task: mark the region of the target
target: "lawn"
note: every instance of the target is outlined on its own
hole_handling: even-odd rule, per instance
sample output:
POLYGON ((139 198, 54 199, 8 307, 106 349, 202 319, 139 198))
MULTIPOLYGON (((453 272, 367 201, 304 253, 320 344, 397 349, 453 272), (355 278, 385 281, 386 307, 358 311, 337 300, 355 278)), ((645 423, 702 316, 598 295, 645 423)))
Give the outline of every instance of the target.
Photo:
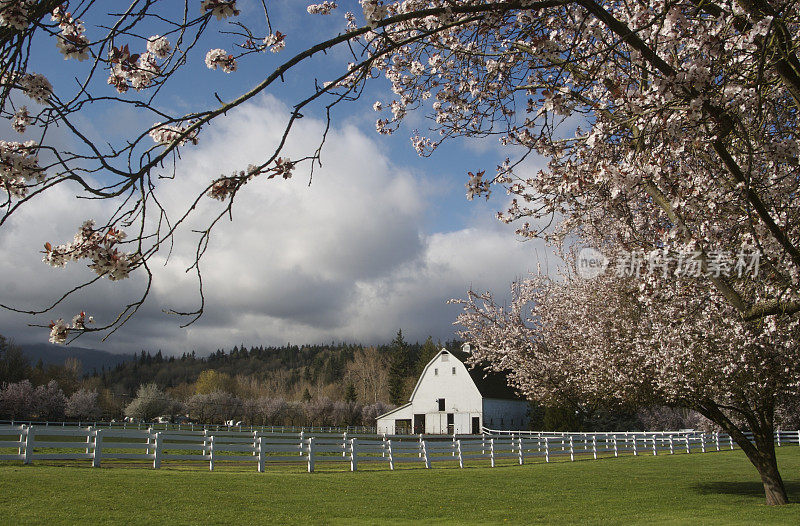
MULTIPOLYGON (((367 469, 355 473, 345 472, 342 464, 320 463, 315 474, 304 473, 301 466, 268 466, 268 473, 258 474, 252 465, 222 464, 212 473, 197 465, 170 463, 158 470, 110 462, 95 470, 85 462, 38 462, 30 467, 11 462, 0 463, 0 521, 4 524, 44 523, 53 524, 137 524, 324 523, 329 524, 372 523, 556 523, 607 524, 655 523, 664 524, 800 524, 800 503, 773 509, 765 505, 758 476, 739 450, 718 453, 647 456, 516 466, 459 468, 444 464, 429 470, 408 467, 395 471, 367 469)), ((779 450, 780 464, 792 501, 800 501, 800 447, 784 447, 779 450)))

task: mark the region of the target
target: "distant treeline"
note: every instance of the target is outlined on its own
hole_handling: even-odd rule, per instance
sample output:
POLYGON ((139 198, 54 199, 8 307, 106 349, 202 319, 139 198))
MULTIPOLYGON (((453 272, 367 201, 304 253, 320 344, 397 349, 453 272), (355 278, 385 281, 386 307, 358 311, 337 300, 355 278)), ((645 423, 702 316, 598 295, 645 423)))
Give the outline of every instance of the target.
MULTIPOLYGON (((194 352, 176 356, 165 356, 160 349, 155 352, 142 350, 136 359, 122 363, 111 369, 92 370, 88 375, 81 375, 81 365, 77 360, 67 359, 64 365, 31 364, 18 347, 0 336, 0 389, 24 380, 28 381, 34 393, 37 387, 56 384, 67 401, 80 390, 80 399, 87 399, 86 393, 96 393, 96 406, 91 412, 104 418, 122 418, 141 387, 152 384, 179 408, 196 408, 198 399, 239 400, 243 409, 228 417, 263 417, 266 411, 255 411, 255 401, 275 400, 279 406, 285 402, 287 408, 284 417, 299 422, 305 419, 295 401, 318 409, 340 401, 366 408, 377 403, 398 405, 406 401, 424 365, 443 347, 451 350, 460 348, 459 341, 435 342, 429 337, 424 343, 407 343, 399 330, 394 340, 386 345, 373 346, 345 343, 321 345, 250 346, 236 345, 230 350, 221 349, 202 358, 194 352)), ((222 412, 210 411, 207 418, 215 420, 223 417, 222 412)), ((36 403, 30 402, 27 416, 36 416, 36 403)), ((8 397, 30 390, 16 388, 7 391, 8 397)), ((0 418, 4 417, 1 403, 0 418)))

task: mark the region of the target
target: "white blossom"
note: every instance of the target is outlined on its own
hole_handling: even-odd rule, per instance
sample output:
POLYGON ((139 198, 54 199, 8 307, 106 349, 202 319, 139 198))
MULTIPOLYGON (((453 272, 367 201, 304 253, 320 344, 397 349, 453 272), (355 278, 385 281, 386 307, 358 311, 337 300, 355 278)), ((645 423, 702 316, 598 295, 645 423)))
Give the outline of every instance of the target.
POLYGON ((0 0, 0 27, 7 27, 21 31, 27 28, 28 24, 28 7, 27 3, 20 0, 0 0))
POLYGON ((328 0, 317 4, 312 4, 307 7, 307 12, 310 14, 315 14, 328 15, 332 13, 332 11, 338 7, 336 2, 328 0))
POLYGON ((160 60, 168 57, 172 50, 171 46, 167 38, 163 36, 155 35, 149 38, 147 42, 147 51, 160 60))
POLYGON ((28 111, 26 106, 23 106, 15 112, 12 122, 13 129, 19 133, 24 133, 28 125, 32 124, 32 119, 28 111))
POLYGON ((52 93, 52 86, 47 78, 43 75, 36 73, 30 73, 23 75, 19 81, 19 85, 28 97, 41 104, 45 104, 52 93))
POLYGON ((228 54, 225 50, 217 48, 211 50, 206 54, 205 61, 206 66, 210 69, 222 69, 223 72, 228 73, 234 72, 237 68, 236 60, 233 56, 228 54))
POLYGON ((219 20, 230 17, 239 15, 240 13, 236 6, 236 0, 203 0, 201 4, 201 10, 204 12, 209 12, 219 20))

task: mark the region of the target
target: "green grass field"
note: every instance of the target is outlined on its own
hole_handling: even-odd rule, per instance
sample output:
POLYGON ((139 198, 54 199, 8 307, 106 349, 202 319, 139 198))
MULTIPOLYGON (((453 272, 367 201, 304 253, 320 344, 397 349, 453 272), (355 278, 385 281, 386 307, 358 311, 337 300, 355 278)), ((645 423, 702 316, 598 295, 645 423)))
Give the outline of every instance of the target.
MULTIPOLYGON (((268 473, 258 474, 252 464, 220 464, 212 474, 199 464, 171 463, 156 471, 142 466, 109 462, 99 469, 91 469, 88 462, 41 462, 27 466, 14 462, 0 462, 0 524, 129 524, 334 523, 453 523, 642 524, 800 524, 800 503, 777 508, 766 507, 757 474, 739 451, 706 454, 646 456, 591 461, 539 463, 524 466, 478 467, 478 462, 462 470, 443 463, 430 470, 406 467, 395 471, 368 469, 350 474, 342 464, 320 463, 315 474, 304 473, 301 466, 268 466, 268 473)), ((780 466, 792 500, 800 502, 800 447, 786 447, 779 450, 780 466)))

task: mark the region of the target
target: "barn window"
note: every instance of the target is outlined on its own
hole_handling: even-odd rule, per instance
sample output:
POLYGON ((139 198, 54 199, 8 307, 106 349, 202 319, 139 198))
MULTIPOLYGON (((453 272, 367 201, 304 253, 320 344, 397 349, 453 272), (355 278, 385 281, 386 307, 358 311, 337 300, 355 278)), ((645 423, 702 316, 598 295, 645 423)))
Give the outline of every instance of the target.
POLYGON ((452 367, 452 375, 455 375, 456 373, 456 368, 454 367, 452 367))
POLYGON ((445 362, 449 361, 449 354, 445 352, 445 353, 442 354, 441 359, 444 363, 445 362))
POLYGON ((434 371, 434 375, 437 376, 438 376, 438 368, 435 368, 434 371))
POLYGON ((438 410, 441 411, 445 411, 445 398, 440 398, 436 401, 438 401, 438 410))

